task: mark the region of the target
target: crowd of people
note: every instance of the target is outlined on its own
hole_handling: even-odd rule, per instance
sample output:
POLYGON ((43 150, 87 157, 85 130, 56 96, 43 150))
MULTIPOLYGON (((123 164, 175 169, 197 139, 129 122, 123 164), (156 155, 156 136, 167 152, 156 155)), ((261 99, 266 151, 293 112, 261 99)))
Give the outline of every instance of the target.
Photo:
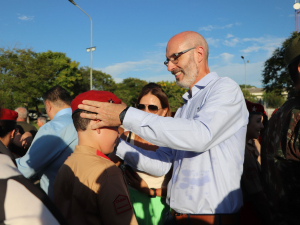
POLYGON ((73 99, 64 88, 57 86, 50 89, 42 96, 49 122, 43 117, 37 118, 38 130, 27 122, 27 108, 19 107, 15 110, 0 108, 0 224, 143 224, 147 225, 216 224, 230 225, 245 224, 299 224, 300 195, 298 189, 300 185, 299 165, 300 109, 300 38, 296 38, 286 50, 285 59, 291 77, 295 85, 295 91, 289 94, 287 101, 273 114, 269 120, 262 105, 245 100, 239 85, 228 77, 219 77, 217 73, 210 72, 208 64, 209 47, 205 39, 199 33, 188 31, 172 36, 167 45, 165 66, 175 77, 178 86, 189 89, 183 96, 184 103, 172 117, 168 97, 161 86, 152 82, 144 86, 137 100, 135 107, 127 106, 114 94, 106 91, 92 90, 80 94, 73 99))

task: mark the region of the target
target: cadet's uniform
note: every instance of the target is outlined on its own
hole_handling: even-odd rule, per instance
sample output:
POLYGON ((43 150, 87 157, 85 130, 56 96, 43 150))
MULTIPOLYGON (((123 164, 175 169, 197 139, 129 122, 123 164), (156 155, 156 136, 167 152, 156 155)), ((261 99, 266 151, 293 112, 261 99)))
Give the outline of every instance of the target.
MULTIPOLYGON (((10 126, 11 127, 15 127, 16 125, 16 120, 18 116, 18 113, 14 111, 7 109, 1 109, 0 116, 0 132, 2 129, 5 130, 10 126)), ((16 165, 15 157, 14 157, 12 153, 8 148, 9 147, 5 146, 0 140, 0 154, 4 154, 10 157, 14 164, 16 165)))
POLYGON ((266 137, 262 147, 262 164, 263 178, 266 182, 266 191, 272 207, 272 210, 277 217, 276 221, 284 221, 288 224, 299 224, 300 218, 299 210, 300 204, 300 151, 299 147, 300 129, 300 94, 293 91, 294 92, 289 93, 289 98, 270 119, 268 128, 266 131, 266 137))
MULTIPOLYGON (((263 181, 265 181, 266 190, 273 213, 276 217, 274 221, 278 224, 300 224, 300 216, 299 212, 300 204, 300 151, 299 147, 300 131, 300 90, 296 91, 291 91, 288 96, 288 99, 271 118, 265 134, 266 138, 262 144, 262 165, 263 181)), ((287 65, 291 76, 299 79, 300 47, 300 36, 297 36, 285 50, 284 60, 287 65)), ((296 80, 296 87, 300 82, 296 80)))
POLYGON ((122 174, 120 169, 116 167, 112 161, 102 153, 96 149, 86 146, 81 146, 77 145, 75 150, 62 166, 57 175, 54 185, 54 201, 63 214, 67 219, 70 224, 77 225, 88 224, 92 225, 109 224, 137 224, 129 198, 128 191, 122 174))

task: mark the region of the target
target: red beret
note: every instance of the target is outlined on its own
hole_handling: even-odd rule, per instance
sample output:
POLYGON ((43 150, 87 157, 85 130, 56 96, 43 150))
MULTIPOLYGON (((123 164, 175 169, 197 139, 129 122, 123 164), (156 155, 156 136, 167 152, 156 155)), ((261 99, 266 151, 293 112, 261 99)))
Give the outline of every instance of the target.
POLYGON ((247 108, 250 114, 261 114, 259 113, 263 114, 264 113, 264 109, 263 105, 256 103, 251 102, 247 100, 246 101, 247 108))
POLYGON ((18 117, 18 113, 17 112, 12 110, 6 109, 2 108, 4 109, 1 109, 0 118, 0 120, 5 120, 16 121, 17 117, 18 117))
POLYGON ((89 100, 101 102, 105 102, 117 104, 121 104, 122 101, 115 95, 112 93, 107 91, 103 91, 92 90, 82 93, 75 97, 75 98, 71 103, 72 113, 74 113, 77 109, 78 111, 78 106, 80 103, 81 105, 83 100, 89 100))

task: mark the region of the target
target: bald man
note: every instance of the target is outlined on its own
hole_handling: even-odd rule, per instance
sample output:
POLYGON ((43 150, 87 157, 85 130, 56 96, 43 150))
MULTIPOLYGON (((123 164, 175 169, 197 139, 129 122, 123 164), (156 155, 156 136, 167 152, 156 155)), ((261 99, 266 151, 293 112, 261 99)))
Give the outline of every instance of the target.
MULTIPOLYGON (((173 36, 167 44, 166 53, 166 59, 164 63, 175 77, 178 86, 190 89, 183 96, 185 104, 176 112, 175 118, 162 117, 144 112, 135 108, 112 104, 89 101, 84 101, 80 108, 98 113, 96 117, 101 121, 92 128, 107 126, 118 126, 122 124, 127 129, 137 134, 142 138, 156 145, 161 146, 156 152, 146 151, 121 140, 115 154, 131 166, 156 176, 161 176, 167 173, 173 164, 173 172, 172 177, 168 185, 167 202, 172 209, 172 215, 167 215, 165 224, 238 224, 238 218, 237 214, 243 203, 240 182, 243 169, 245 138, 248 120, 248 113, 243 95, 237 83, 226 77, 220 77, 214 72, 210 72, 208 65, 208 46, 206 41, 199 33, 188 31, 173 36)), ((94 119, 95 115, 82 113, 81 117, 94 119)))

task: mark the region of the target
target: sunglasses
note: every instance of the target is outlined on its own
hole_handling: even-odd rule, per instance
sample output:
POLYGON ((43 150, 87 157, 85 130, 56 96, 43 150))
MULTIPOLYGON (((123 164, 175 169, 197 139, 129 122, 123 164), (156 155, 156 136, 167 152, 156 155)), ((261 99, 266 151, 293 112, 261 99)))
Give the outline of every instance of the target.
POLYGON ((156 113, 159 109, 162 109, 157 107, 159 106, 148 104, 138 104, 136 105, 137 109, 144 110, 145 110, 147 106, 148 110, 148 111, 156 113))

